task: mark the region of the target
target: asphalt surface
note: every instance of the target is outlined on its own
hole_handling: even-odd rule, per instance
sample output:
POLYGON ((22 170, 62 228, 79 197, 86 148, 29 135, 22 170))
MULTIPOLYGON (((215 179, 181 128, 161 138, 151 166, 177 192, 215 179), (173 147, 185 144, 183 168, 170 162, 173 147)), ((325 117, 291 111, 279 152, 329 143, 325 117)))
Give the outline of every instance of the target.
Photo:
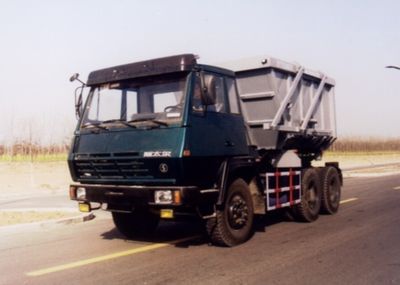
POLYGON ((388 176, 368 178, 346 178, 342 196, 342 203, 338 214, 331 216, 322 216, 315 222, 310 224, 293 222, 280 215, 269 215, 257 222, 255 235, 246 243, 235 248, 222 248, 209 245, 200 227, 189 223, 162 223, 154 238, 145 240, 126 240, 116 231, 108 214, 103 212, 94 220, 80 224, 62 225, 14 230, 0 230, 0 284, 273 284, 400 284, 400 174, 388 176))

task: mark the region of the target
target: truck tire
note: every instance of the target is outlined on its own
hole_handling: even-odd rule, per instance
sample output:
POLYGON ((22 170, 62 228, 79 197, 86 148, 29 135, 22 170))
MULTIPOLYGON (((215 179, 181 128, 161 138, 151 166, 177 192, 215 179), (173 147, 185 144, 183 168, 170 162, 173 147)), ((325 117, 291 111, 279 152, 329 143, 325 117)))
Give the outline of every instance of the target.
POLYGON ((153 233, 157 227, 159 222, 159 218, 155 215, 145 212, 122 213, 120 212, 112 212, 113 221, 116 227, 125 237, 129 238, 144 237, 149 235, 153 233))
POLYGON ((252 199, 247 183, 242 179, 236 179, 229 186, 223 207, 221 209, 217 209, 215 218, 211 218, 206 221, 206 227, 207 233, 210 238, 212 243, 216 245, 231 247, 243 243, 249 239, 253 231, 253 223, 254 215, 252 199))
POLYGON ((318 218, 321 207, 321 185, 318 172, 315 168, 308 168, 303 171, 302 175, 301 186, 301 194, 302 192, 301 202, 293 207, 293 214, 295 219, 299 221, 306 222, 313 222, 318 218))
POLYGON ((328 214, 334 214, 338 211, 340 203, 341 191, 341 184, 339 175, 338 171, 335 167, 329 166, 321 169, 322 192, 321 201, 321 213, 328 214))

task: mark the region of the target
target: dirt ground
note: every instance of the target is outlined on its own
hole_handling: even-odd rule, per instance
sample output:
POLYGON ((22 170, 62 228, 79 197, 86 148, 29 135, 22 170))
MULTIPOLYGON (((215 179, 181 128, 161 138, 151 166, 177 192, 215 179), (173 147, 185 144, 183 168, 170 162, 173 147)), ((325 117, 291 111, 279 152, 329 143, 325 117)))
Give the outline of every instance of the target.
POLYGON ((372 154, 337 154, 329 153, 323 157, 321 161, 317 161, 312 164, 315 166, 321 166, 325 164, 325 162, 335 161, 339 162, 340 167, 342 168, 344 177, 352 177, 377 176, 388 175, 396 173, 400 173, 400 153, 372 154), (352 169, 354 168, 358 168, 361 167, 360 169, 352 169))
POLYGON ((359 154, 355 153, 347 154, 343 154, 329 153, 324 155, 321 161, 317 161, 312 164, 317 165, 315 166, 322 165, 326 162, 333 161, 338 161, 342 169, 346 169, 350 168, 359 167, 374 166, 383 164, 400 163, 400 153, 386 153, 378 154, 380 153, 374 154, 361 153, 359 154))
POLYGON ((25 162, 4 162, 0 163, 0 197, 7 195, 27 195, 39 193, 42 194, 50 194, 62 191, 68 191, 69 184, 72 182, 68 169, 67 163, 63 161, 64 162, 39 162, 35 163, 25 162))
MULTIPOLYGON (((46 196, 61 193, 68 194, 69 185, 72 181, 68 171, 68 167, 66 162, 40 162, 36 163, 24 162, 0 162, 0 201, 6 202, 15 198, 42 195, 46 196)), ((40 209, 34 210, 30 209, 25 211, 18 209, 14 211, 1 209, 0 204, 0 227, 10 225, 28 223, 72 217, 79 215, 79 211, 53 210, 40 209)), ((35 208, 33 204, 31 208, 35 208)))

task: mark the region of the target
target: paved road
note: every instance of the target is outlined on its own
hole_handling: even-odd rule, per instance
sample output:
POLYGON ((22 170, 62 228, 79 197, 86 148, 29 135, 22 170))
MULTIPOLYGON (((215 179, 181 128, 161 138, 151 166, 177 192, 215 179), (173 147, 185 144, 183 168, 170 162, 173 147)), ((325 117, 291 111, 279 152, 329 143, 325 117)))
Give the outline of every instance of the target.
POLYGON ((0 232, 0 284, 271 284, 400 284, 400 174, 383 177, 346 179, 340 212, 333 216, 321 216, 319 220, 310 224, 291 222, 277 215, 271 216, 257 223, 257 231, 249 242, 234 248, 220 248, 208 245, 199 228, 187 223, 162 223, 154 240, 134 241, 125 240, 115 229, 109 217, 104 215, 92 221, 75 225, 53 226, 28 232, 20 231, 0 232), (181 240, 193 236, 185 241, 181 240))

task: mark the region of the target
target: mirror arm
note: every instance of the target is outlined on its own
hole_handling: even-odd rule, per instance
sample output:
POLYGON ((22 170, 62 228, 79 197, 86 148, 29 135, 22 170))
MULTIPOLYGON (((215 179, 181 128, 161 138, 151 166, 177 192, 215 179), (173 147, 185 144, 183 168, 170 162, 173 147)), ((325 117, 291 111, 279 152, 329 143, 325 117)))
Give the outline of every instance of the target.
POLYGON ((76 73, 72 75, 69 80, 72 82, 76 80, 80 82, 82 85, 76 88, 74 93, 75 95, 75 111, 77 119, 79 120, 82 114, 82 96, 84 87, 86 87, 86 83, 80 80, 79 77, 79 73, 76 73), (78 94, 78 90, 80 90, 79 97, 78 94))
POLYGON ((76 88, 75 91, 75 111, 77 119, 79 120, 80 116, 81 118, 82 112, 81 108, 82 106, 82 98, 83 90, 85 86, 84 83, 83 85, 76 88), (78 90, 80 90, 79 95, 78 94, 78 90))

